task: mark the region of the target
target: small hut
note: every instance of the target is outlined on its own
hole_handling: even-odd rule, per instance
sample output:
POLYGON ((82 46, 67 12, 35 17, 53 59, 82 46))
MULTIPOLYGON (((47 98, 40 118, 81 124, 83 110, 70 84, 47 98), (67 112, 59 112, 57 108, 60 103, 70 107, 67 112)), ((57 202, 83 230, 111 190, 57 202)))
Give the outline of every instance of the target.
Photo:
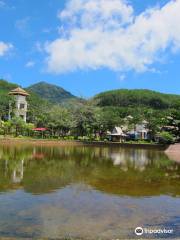
POLYGON ((108 132, 108 134, 107 134, 109 138, 110 141, 117 142, 124 142, 127 136, 123 131, 121 127, 116 127, 118 126, 114 127, 113 131, 112 132, 108 132))
POLYGON ((41 127, 43 128, 34 128, 32 129, 37 136, 41 136, 43 139, 44 137, 45 132, 49 129, 45 128, 41 127))

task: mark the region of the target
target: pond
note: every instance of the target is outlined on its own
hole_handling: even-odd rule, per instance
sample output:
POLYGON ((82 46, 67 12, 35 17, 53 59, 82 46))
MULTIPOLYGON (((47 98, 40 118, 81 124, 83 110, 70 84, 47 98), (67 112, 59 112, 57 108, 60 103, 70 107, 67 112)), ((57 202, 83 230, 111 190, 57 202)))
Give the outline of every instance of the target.
POLYGON ((171 238, 180 237, 180 164, 172 160, 171 157, 160 151, 156 150, 146 150, 130 148, 111 147, 69 146, 55 146, 15 145, 10 146, 6 145, 0 145, 0 237, 29 238, 78 239, 120 239, 137 238, 134 231, 135 227, 140 227, 150 229, 169 229, 173 230, 171 233, 151 234, 144 233, 143 237, 148 238, 171 238))

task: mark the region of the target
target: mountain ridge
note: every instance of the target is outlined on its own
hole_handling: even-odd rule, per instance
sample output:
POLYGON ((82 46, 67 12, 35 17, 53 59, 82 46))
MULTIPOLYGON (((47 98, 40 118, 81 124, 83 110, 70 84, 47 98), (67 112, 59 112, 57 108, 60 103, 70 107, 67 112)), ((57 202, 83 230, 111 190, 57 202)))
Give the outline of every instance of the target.
POLYGON ((75 96, 61 87, 56 85, 52 84, 42 81, 25 88, 27 89, 25 90, 32 92, 36 94, 42 98, 47 100, 51 102, 52 103, 61 103, 65 102, 69 100, 74 100, 79 98, 75 96))
MULTIPOLYGON (((116 89, 114 90, 104 91, 97 94, 90 99, 96 105, 101 106, 99 107, 110 106, 124 107, 133 106, 146 106, 157 108, 165 108, 174 107, 177 102, 179 106, 180 99, 180 95, 176 94, 163 93, 147 89, 116 89)), ((61 104, 65 102, 68 104, 68 101, 74 100, 73 101, 75 104, 76 100, 81 100, 76 96, 75 96, 61 87, 53 84, 48 83, 44 81, 41 81, 28 87, 24 89, 30 93, 30 95, 35 96, 40 99, 50 102, 50 103, 61 104)), ((0 95, 6 96, 10 90, 20 85, 6 81, 2 79, 0 81, 0 95)))
POLYGON ((94 100, 96 101, 98 106, 103 107, 107 106, 128 107, 147 106, 156 109, 167 109, 172 107, 176 107, 176 104, 180 105, 180 95, 163 93, 151 90, 145 89, 115 89, 117 90, 113 90, 100 93, 94 96, 94 100))

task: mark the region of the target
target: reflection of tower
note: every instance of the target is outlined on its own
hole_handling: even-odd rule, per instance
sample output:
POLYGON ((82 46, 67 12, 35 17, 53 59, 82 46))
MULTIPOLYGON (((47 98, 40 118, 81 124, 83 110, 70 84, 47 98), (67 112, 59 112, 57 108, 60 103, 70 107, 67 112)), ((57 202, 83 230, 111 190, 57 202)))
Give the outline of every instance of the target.
POLYGON ((12 179, 13 183, 20 183, 23 178, 24 168, 24 160, 22 160, 17 167, 13 170, 12 179))
MULTIPOLYGON (((26 92, 26 91, 19 87, 9 92, 9 96, 10 95, 14 96, 15 102, 15 108, 14 112, 16 117, 21 117, 26 123, 27 108, 27 104, 26 97, 30 95, 26 92)), ((12 111, 10 108, 9 119, 11 118, 11 111, 12 111)))

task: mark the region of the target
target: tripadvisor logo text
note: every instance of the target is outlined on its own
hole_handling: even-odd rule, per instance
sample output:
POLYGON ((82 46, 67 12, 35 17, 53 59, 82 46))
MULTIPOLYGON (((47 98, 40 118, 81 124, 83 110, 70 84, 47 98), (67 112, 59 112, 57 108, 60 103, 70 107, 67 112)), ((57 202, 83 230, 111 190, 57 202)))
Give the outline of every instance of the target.
POLYGON ((136 228, 135 229, 135 234, 138 236, 140 236, 144 234, 173 234, 174 229, 173 231, 173 229, 161 228, 152 228, 154 229, 150 228, 146 228, 138 227, 136 228))

